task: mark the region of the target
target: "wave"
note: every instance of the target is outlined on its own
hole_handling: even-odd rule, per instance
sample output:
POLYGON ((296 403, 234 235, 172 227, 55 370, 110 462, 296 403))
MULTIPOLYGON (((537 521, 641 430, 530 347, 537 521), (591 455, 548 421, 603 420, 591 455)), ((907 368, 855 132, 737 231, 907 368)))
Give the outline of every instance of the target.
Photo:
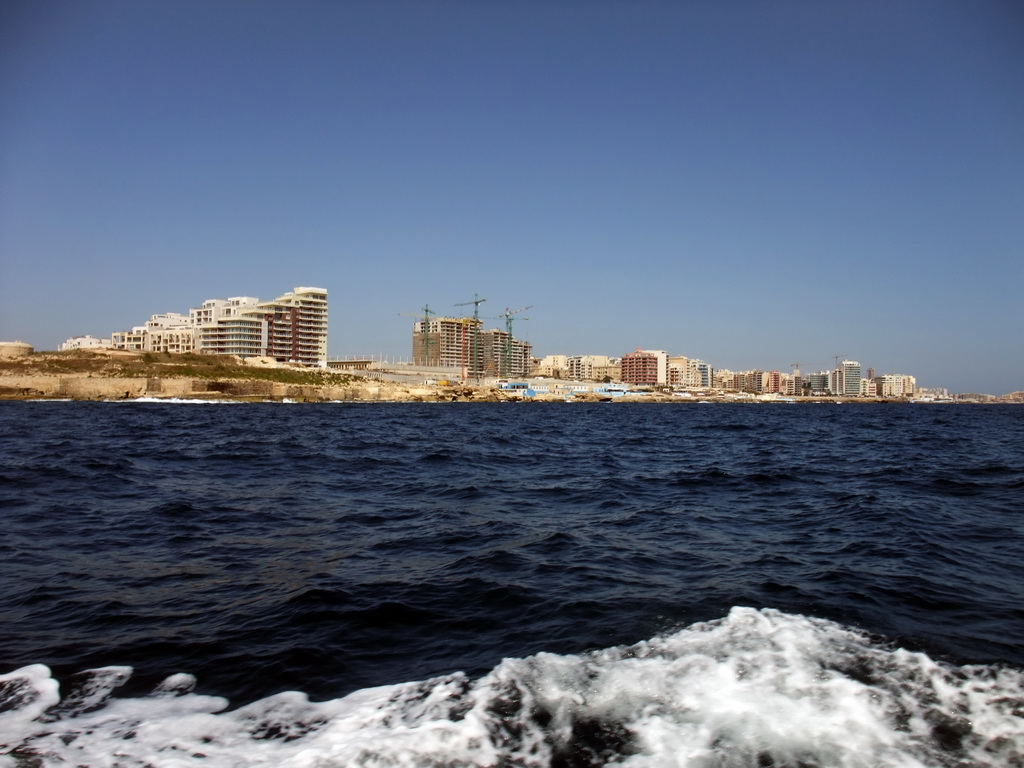
POLYGON ((232 710, 227 699, 194 693, 195 679, 183 673, 170 677, 148 696, 117 698, 112 694, 131 677, 129 667, 108 667, 79 674, 62 696, 47 667, 35 664, 0 677, 0 766, 178 766, 198 760, 205 766, 279 766, 287 768, 342 766, 685 766, 689 768, 781 767, 906 768, 941 766, 1019 766, 1024 764, 1024 673, 1000 666, 951 666, 903 649, 893 649, 841 624, 772 610, 736 607, 727 616, 638 643, 575 655, 541 654, 504 661, 478 680, 456 673, 422 681, 360 690, 335 700, 314 703, 299 691, 278 694, 232 710))

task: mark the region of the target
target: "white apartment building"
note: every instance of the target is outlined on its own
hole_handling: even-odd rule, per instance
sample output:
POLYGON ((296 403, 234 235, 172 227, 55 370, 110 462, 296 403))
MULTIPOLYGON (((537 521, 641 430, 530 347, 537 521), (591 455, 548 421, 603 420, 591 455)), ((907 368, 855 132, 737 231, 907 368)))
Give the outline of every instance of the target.
POLYGON ((114 332, 111 337, 111 341, 113 349, 119 349, 139 351, 145 351, 146 338, 147 332, 145 326, 135 326, 129 331, 122 331, 114 332))
POLYGON ((190 321, 189 316, 176 313, 153 314, 144 326, 143 350, 150 352, 163 352, 175 354, 181 354, 194 352, 196 343, 196 335, 190 321))
POLYGON ((71 337, 58 346, 58 351, 65 351, 82 350, 111 348, 112 344, 110 338, 96 338, 89 335, 71 337))

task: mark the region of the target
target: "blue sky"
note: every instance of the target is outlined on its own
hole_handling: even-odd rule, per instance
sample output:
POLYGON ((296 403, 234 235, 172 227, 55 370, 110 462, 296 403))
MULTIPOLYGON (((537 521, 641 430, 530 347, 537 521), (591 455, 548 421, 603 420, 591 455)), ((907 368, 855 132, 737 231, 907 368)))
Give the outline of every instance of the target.
POLYGON ((331 355, 410 356, 410 317, 426 304, 444 314, 479 293, 485 317, 532 304, 514 331, 534 344, 535 354, 622 354, 640 346, 701 358, 722 369, 822 370, 839 354, 882 372, 912 373, 923 386, 1001 393, 1024 386, 1024 5, 1014 0, 841 1, 545 2, 264 2, 260 0, 8 0, 0 6, 0 336, 50 349, 74 334, 104 335, 142 323, 154 312, 185 311, 207 298, 249 295, 270 298, 301 284, 329 289, 331 355))

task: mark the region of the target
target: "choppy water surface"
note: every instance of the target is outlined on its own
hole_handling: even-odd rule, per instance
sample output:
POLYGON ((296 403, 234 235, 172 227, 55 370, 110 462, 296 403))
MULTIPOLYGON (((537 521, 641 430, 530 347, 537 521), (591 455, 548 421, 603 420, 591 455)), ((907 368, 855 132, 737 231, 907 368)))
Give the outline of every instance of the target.
POLYGON ((0 403, 0 674, 0 765, 366 765, 897 766, 1024 765, 1024 408, 1015 406, 595 404, 323 404, 47 403, 0 403))

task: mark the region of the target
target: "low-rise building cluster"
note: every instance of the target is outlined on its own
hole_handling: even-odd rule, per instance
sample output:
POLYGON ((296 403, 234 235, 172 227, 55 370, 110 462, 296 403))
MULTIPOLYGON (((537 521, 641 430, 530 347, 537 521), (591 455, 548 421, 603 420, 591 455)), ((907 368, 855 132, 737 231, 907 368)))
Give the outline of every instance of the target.
POLYGON ((563 355, 551 355, 536 361, 533 371, 534 375, 559 379, 603 381, 619 381, 628 385, 693 390, 712 390, 792 396, 824 396, 906 398, 921 394, 912 375, 894 373, 878 375, 870 368, 863 376, 860 362, 847 360, 837 361, 834 369, 802 375, 797 363, 792 365, 792 372, 754 370, 736 371, 714 368, 703 360, 671 355, 665 350, 637 349, 618 358, 602 358, 598 356, 575 357, 563 355), (604 365, 587 367, 579 363, 584 359, 601 360, 604 365))

